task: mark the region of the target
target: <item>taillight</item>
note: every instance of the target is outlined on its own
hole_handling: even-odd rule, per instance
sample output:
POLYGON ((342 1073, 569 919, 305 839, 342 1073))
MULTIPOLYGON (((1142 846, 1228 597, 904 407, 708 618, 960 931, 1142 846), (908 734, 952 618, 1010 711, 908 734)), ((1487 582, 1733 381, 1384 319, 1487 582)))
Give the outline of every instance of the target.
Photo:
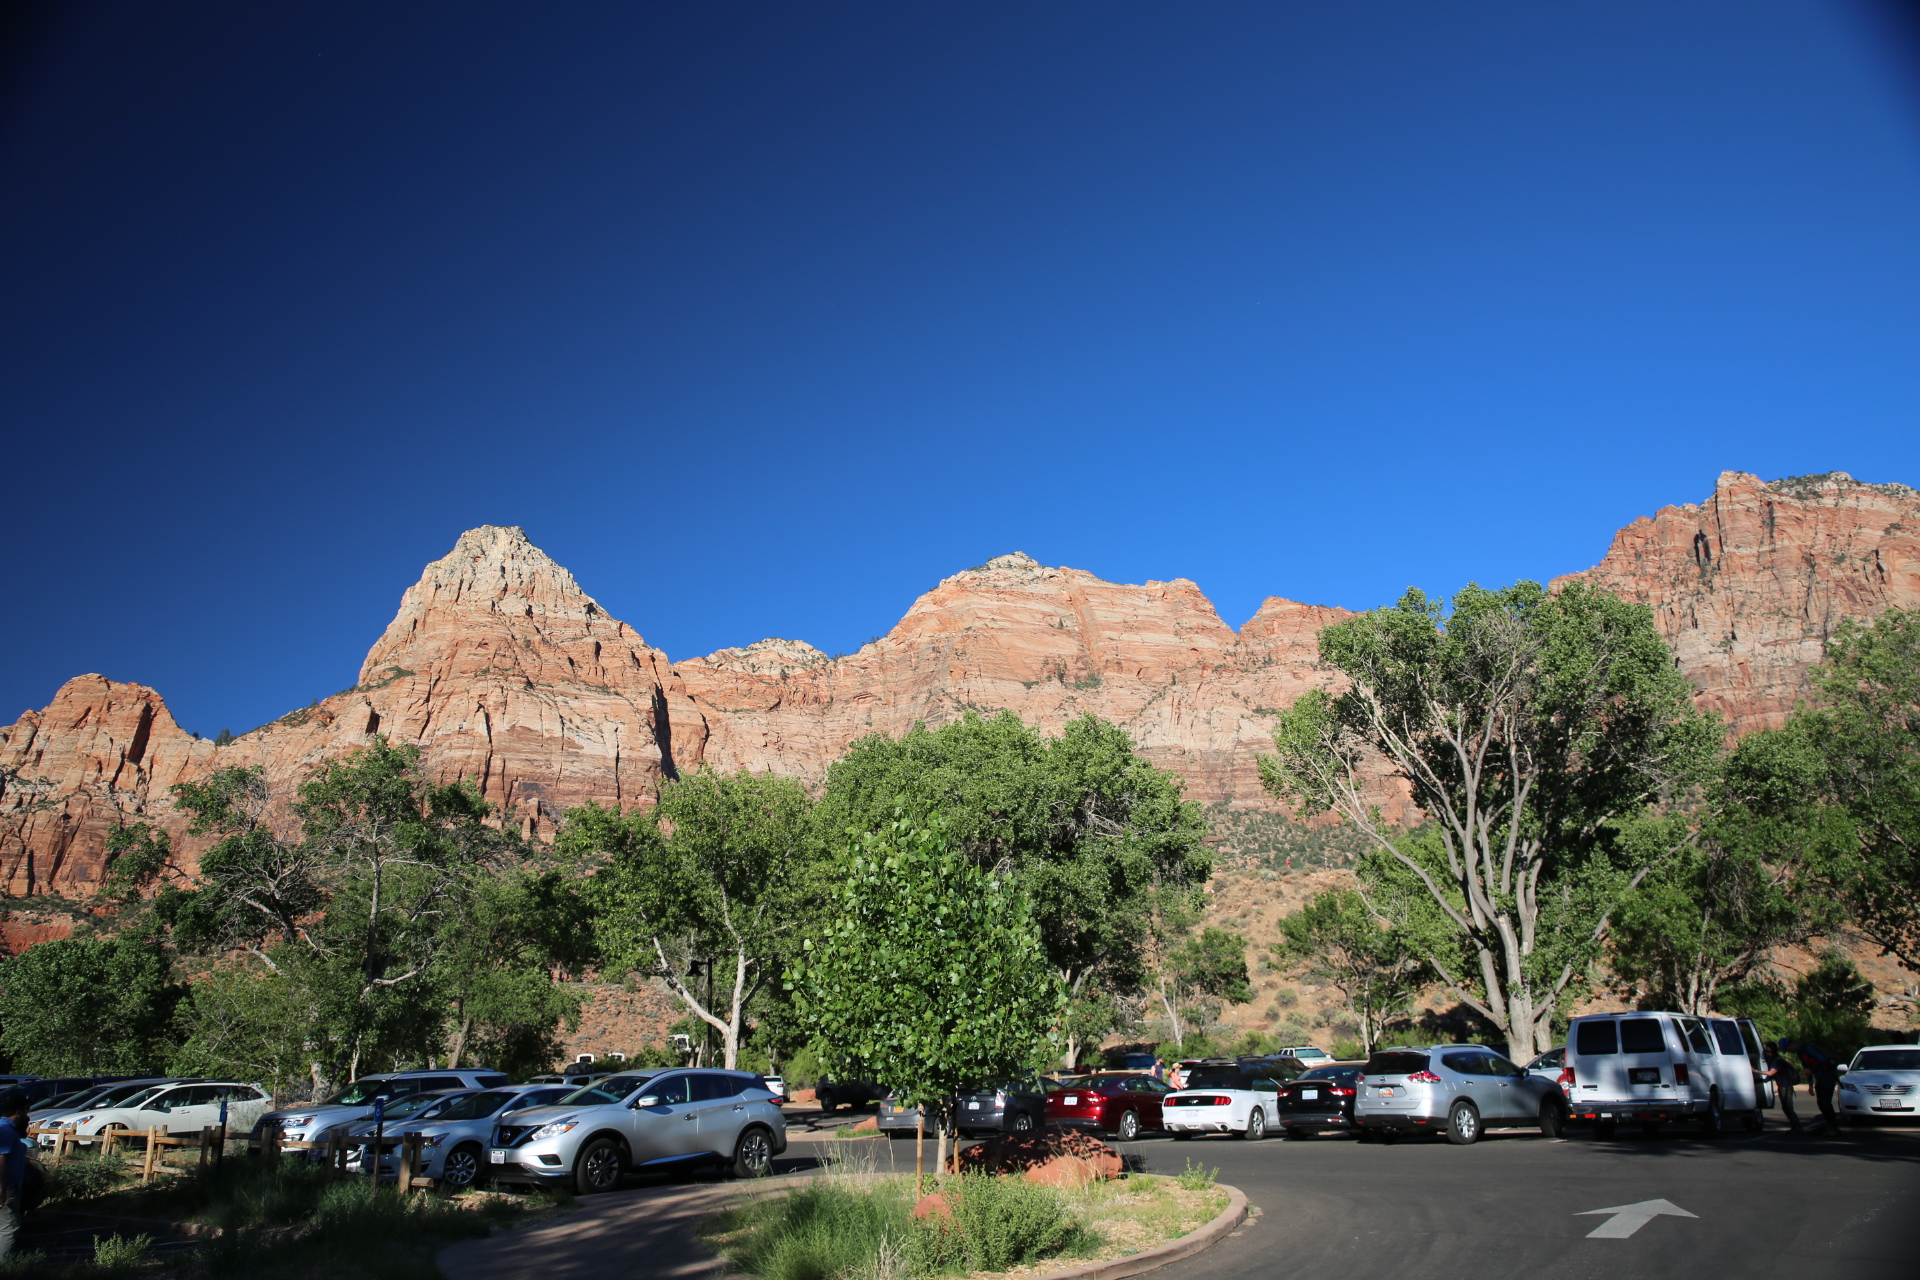
POLYGON ((1340 1097, 1348 1097, 1355 1096, 1355 1090, 1350 1088, 1346 1088, 1335 1086, 1328 1090, 1331 1096, 1340 1097))
POLYGON ((1569 1066, 1563 1068, 1559 1074, 1557 1082, 1559 1087, 1564 1091, 1570 1091, 1575 1087, 1576 1079, 1574 1069, 1569 1066))
POLYGON ((1687 1085, 1689 1082, 1688 1069, 1685 1064, 1674 1064, 1674 1073, 1676 1085, 1687 1085))
POLYGON ((1407 1079, 1411 1082, 1432 1083, 1443 1083, 1442 1077, 1429 1071, 1423 1070, 1408 1075, 1407 1079))
POLYGON ((1003 1091, 995 1093, 994 1102, 997 1107, 1004 1107, 1007 1100, 1007 1094, 1003 1091))

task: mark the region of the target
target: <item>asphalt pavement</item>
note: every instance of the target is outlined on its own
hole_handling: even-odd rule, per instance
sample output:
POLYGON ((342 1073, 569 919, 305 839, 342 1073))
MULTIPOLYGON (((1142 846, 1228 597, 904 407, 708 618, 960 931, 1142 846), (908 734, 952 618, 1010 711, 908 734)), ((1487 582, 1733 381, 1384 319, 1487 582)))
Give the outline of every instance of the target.
MULTIPOLYGON (((1197 1163, 1244 1192, 1257 1215, 1203 1254, 1154 1273, 1157 1280, 1562 1280, 1733 1279, 1911 1280, 1920 1275, 1920 1126, 1902 1121, 1846 1128, 1837 1135, 1788 1133, 1775 1112, 1762 1135, 1735 1134, 1707 1141, 1690 1125, 1597 1140, 1580 1128, 1555 1141, 1530 1130, 1494 1131, 1471 1147, 1429 1137, 1376 1146, 1342 1136, 1250 1143, 1225 1136, 1177 1143, 1157 1134, 1114 1147, 1145 1172, 1176 1174, 1197 1163)), ((877 1167, 912 1171, 912 1142, 872 1141, 877 1167)))

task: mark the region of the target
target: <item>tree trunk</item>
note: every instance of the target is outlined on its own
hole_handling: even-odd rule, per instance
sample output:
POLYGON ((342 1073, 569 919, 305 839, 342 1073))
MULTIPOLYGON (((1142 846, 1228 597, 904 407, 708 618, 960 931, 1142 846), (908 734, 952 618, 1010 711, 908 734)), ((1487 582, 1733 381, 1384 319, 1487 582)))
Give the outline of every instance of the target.
POLYGON ((460 1012, 460 1024, 449 1052, 448 1069, 458 1069, 471 1031, 473 1019, 464 1013, 464 1000, 456 1001, 456 1007, 460 1012))

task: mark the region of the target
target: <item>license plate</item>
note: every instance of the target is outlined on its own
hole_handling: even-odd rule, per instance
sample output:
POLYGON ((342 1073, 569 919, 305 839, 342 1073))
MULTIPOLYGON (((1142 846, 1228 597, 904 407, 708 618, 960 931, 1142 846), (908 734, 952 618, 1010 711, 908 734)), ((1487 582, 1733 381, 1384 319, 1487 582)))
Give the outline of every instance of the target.
POLYGON ((1377 1089, 1377 1095, 1381 1097, 1392 1097, 1397 1096, 1397 1089, 1390 1087, 1377 1089))
POLYGON ((1315 1100, 1320 1096, 1318 1090, 1303 1090, 1299 1096, 1304 1100, 1315 1100))
POLYGON ((967 1106, 969 1110, 979 1110, 981 1105, 979 1102, 969 1102, 967 1106))
POLYGON ((1074 1095, 1066 1095, 1061 1100, 1063 1105, 1072 1106, 1078 1104, 1078 1098, 1074 1095))
POLYGON ((1880 1100, 1875 1103, 1874 1110, 1906 1110, 1907 1108, 1897 1101, 1889 1100, 1880 1100))
POLYGON ((494 1149, 489 1152, 490 1163, 495 1164, 502 1164, 506 1163, 508 1153, 504 1150, 494 1149))

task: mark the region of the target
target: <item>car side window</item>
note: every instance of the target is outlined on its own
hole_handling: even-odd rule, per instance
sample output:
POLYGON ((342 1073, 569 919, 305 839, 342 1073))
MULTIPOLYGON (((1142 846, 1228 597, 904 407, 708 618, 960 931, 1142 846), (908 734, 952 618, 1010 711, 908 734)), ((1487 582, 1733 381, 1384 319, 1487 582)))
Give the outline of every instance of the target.
POLYGON ((1619 1021, 1620 1051, 1625 1054, 1662 1053, 1668 1051, 1660 1020, 1653 1018, 1631 1018, 1619 1021))
POLYGON ((175 1107, 185 1105, 190 1091, 186 1089, 175 1089, 158 1094, 148 1101, 142 1109, 156 1111, 169 1111, 175 1107))
POLYGON ((732 1081, 727 1077, 719 1075, 702 1073, 691 1077, 691 1100, 696 1102, 718 1100, 733 1096, 732 1081))
POLYGON ((1173 1092, 1172 1086, 1161 1080, 1148 1078, 1145 1084, 1147 1091, 1158 1095, 1173 1092))
POLYGON ((645 1088, 644 1093, 656 1098, 661 1105, 677 1104, 689 1101, 689 1077, 683 1075, 672 1077, 657 1084, 651 1084, 645 1088))
POLYGON ((1489 1074, 1510 1078, 1520 1077, 1526 1074, 1518 1066, 1507 1059, 1496 1054, 1489 1053, 1484 1056, 1487 1062, 1489 1074))
POLYGON ((1690 1018, 1679 1020, 1688 1045, 1697 1054, 1710 1055, 1712 1050, 1703 1027, 1698 1020, 1690 1018))
POLYGON ((1482 1074, 1480 1058, 1478 1054, 1461 1052, 1444 1055, 1441 1063, 1450 1070, 1458 1073, 1471 1075, 1482 1074))
POLYGON ((1720 1053, 1727 1056, 1744 1056, 1746 1052, 1738 1026, 1732 1020, 1714 1020, 1711 1025, 1720 1053))

